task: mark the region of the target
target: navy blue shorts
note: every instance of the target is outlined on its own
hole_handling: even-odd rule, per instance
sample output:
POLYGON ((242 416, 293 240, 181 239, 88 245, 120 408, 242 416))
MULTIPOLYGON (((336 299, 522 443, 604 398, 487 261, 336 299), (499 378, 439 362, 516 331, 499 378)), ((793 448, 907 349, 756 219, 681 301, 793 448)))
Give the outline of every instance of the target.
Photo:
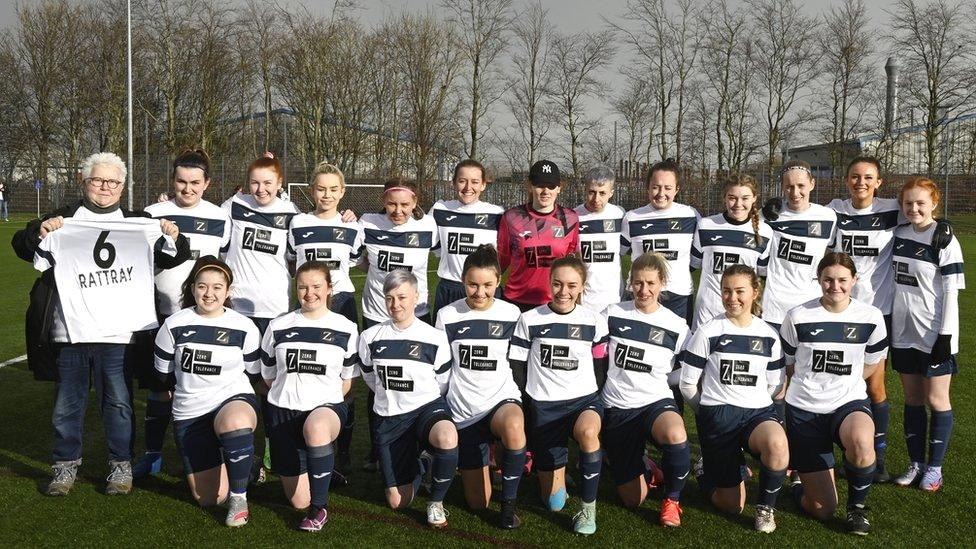
POLYGON ((748 452, 758 459, 758 455, 752 454, 748 442, 753 430, 763 422, 772 421, 782 424, 773 405, 764 408, 754 409, 744 408, 731 405, 717 405, 713 406, 700 406, 696 418, 704 469, 716 487, 727 488, 738 486, 742 480, 740 469, 745 463, 743 451, 748 452))
POLYGON ((343 316, 351 321, 357 326, 359 326, 359 319, 354 292, 340 292, 331 296, 329 306, 330 310, 343 316))
POLYGON ((260 417, 258 401, 256 395, 252 393, 242 393, 229 398, 209 412, 200 416, 185 420, 177 420, 173 422, 173 429, 176 446, 181 456, 185 473, 190 474, 208 470, 223 464, 223 459, 220 441, 214 429, 214 419, 224 405, 232 401, 242 401, 248 404, 254 409, 256 416, 260 417))
POLYGON ((374 427, 373 441, 377 448, 381 471, 386 487, 400 486, 412 483, 419 473, 419 455, 421 448, 429 448, 429 433, 434 424, 442 420, 452 421, 450 411, 442 396, 413 411, 393 416, 377 416, 374 427))
MULTIPOLYGON (((315 409, 307 411, 302 411, 280 408, 268 402, 268 413, 264 418, 266 433, 269 441, 274 472, 282 476, 298 476, 306 472, 306 452, 307 446, 304 435, 304 425, 308 417, 315 409)), ((346 402, 335 404, 327 404, 320 406, 332 409, 340 419, 340 429, 346 423, 348 412, 346 402)))
POLYGON ((833 468, 836 462, 833 453, 833 444, 843 447, 840 440, 839 429, 845 418, 852 413, 862 412, 873 418, 871 411, 871 402, 867 399, 848 402, 831 413, 819 414, 803 410, 787 404, 786 409, 786 428, 789 444, 791 468, 801 473, 817 472, 833 468))
POLYGON ((903 374, 919 375, 928 378, 959 373, 955 354, 948 360, 939 364, 930 364, 930 354, 911 348, 904 349, 898 348, 892 348, 891 352, 893 369, 897 372, 903 374))
POLYGON ((521 403, 515 399, 505 399, 498 404, 480 420, 458 431, 459 445, 459 453, 458 468, 467 470, 474 469, 481 469, 489 464, 490 444, 496 441, 497 437, 491 432, 491 423, 496 412, 503 406, 510 403, 518 405, 521 409, 521 403))
POLYGON ((625 484, 642 475, 645 469, 643 461, 644 452, 647 442, 652 442, 651 429, 657 418, 666 411, 678 412, 677 403, 671 398, 664 398, 646 406, 633 409, 605 408, 601 436, 615 484, 619 486, 625 484))
POLYGON ((531 401, 531 435, 529 439, 532 447, 534 467, 541 471, 553 471, 565 466, 568 462, 568 440, 571 436, 576 422, 580 414, 587 410, 593 410, 603 417, 603 404, 599 391, 579 398, 559 401, 531 401))

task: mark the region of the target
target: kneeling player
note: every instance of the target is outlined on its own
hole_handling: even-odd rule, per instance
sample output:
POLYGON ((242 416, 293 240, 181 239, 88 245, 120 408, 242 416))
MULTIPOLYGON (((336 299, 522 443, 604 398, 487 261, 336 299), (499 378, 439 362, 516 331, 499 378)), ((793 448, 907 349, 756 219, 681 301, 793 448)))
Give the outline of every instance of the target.
POLYGON ((448 526, 443 501, 456 472, 458 456, 458 435, 448 407, 443 397, 448 387, 451 365, 450 346, 443 332, 416 318, 415 313, 419 297, 417 278, 410 271, 396 270, 387 274, 382 285, 389 319, 364 331, 359 342, 359 352, 364 380, 375 393, 374 410, 377 415, 373 435, 386 488, 386 500, 392 509, 401 509, 410 505, 420 484, 419 450, 422 446, 432 452, 432 482, 427 508, 427 523, 435 529, 448 526))
POLYGON ((516 512, 516 497, 526 459, 526 441, 520 391, 514 380, 507 356, 510 340, 520 316, 519 307, 494 298, 500 279, 500 269, 494 246, 482 245, 465 259, 461 278, 466 297, 439 309, 436 327, 446 332, 453 354, 453 366, 447 398, 453 418, 459 430, 459 465, 468 505, 476 510, 488 507, 492 491, 488 467, 489 445, 497 439, 501 440, 502 500, 500 527, 508 529, 516 528, 521 524, 516 512))
POLYGON ((720 283, 725 314, 703 323, 691 337, 684 356, 680 386, 685 399, 696 409, 698 430, 703 458, 703 474, 698 477, 699 485, 721 511, 739 514, 743 511, 746 495, 741 469, 745 464, 742 451, 746 450, 761 462, 755 522, 756 530, 768 533, 776 529, 774 513, 777 497, 784 480, 789 459, 787 438, 771 399, 781 388, 785 379, 781 347, 777 332, 759 317, 760 279, 751 267, 739 264, 724 270, 720 283), (702 390, 698 394, 698 384, 703 377, 702 390))
POLYGON ((302 264, 296 272, 297 293, 301 308, 272 320, 262 342, 263 376, 268 387, 269 414, 265 421, 276 471, 280 475, 286 496, 295 509, 309 508, 298 529, 318 532, 328 520, 327 503, 336 455, 334 445, 348 416, 347 404, 344 400, 358 371, 357 326, 341 314, 329 310, 332 287, 329 266, 316 260, 302 264))
POLYGON ((258 402, 248 378, 257 379, 260 371, 260 333, 252 321, 229 308, 229 293, 233 278, 228 266, 210 255, 198 260, 184 287, 183 304, 186 308, 168 317, 157 334, 155 344, 155 367, 167 386, 174 388, 173 411, 176 446, 181 454, 191 493, 199 505, 214 505, 225 500, 230 491, 226 524, 234 528, 246 524, 249 516, 246 493, 253 454, 258 402))
POLYGON ((602 457, 599 436, 602 422, 603 404, 599 394, 597 370, 605 373, 607 336, 606 321, 600 314, 578 304, 585 284, 586 272, 581 260, 574 256, 566 256, 553 262, 550 273, 552 302, 527 311, 522 315, 513 336, 510 351, 511 364, 517 380, 526 379, 526 393, 531 399, 531 442, 543 500, 551 511, 561 510, 566 503, 565 468, 568 461, 567 439, 572 436, 579 445, 579 466, 582 478, 580 492, 583 507, 574 518, 574 532, 586 535, 596 533, 596 498, 602 464, 602 457))
POLYGON ((660 523, 667 527, 681 526, 680 495, 689 471, 690 453, 684 424, 668 383, 668 375, 673 371, 688 333, 686 321, 659 303, 658 298, 668 279, 668 262, 660 253, 644 253, 632 263, 630 281, 634 301, 609 305, 606 311, 609 334, 609 353, 613 360, 602 395, 605 406, 603 438, 618 492, 626 507, 638 507, 648 495, 648 482, 644 479, 651 474, 644 457, 645 444, 650 441, 661 450, 665 489, 660 515, 660 523))
POLYGON ((828 252, 818 264, 817 273, 823 296, 794 308, 788 312, 780 331, 786 362, 792 371, 786 395, 787 411, 787 430, 792 468, 799 473, 800 484, 794 486, 794 495, 804 510, 818 519, 827 520, 838 505, 833 471, 833 445, 838 444, 843 448, 848 483, 847 528, 852 534, 867 535, 870 529, 865 502, 875 473, 874 426, 865 383, 887 354, 888 339, 881 311, 875 307, 850 298, 850 292, 856 281, 856 269, 848 254, 828 252))

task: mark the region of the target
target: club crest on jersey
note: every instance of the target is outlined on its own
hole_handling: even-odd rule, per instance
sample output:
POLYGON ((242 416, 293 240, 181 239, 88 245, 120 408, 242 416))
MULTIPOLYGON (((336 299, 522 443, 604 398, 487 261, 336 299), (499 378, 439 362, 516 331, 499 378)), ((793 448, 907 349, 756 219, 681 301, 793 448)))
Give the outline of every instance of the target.
POLYGON ((409 345, 408 356, 419 359, 420 355, 421 348, 420 344, 413 343, 409 345))
POLYGON ((221 329, 217 329, 215 332, 215 339, 217 343, 226 344, 230 344, 230 335, 228 331, 221 329))
POLYGON ((674 231, 680 231, 681 229, 680 221, 677 219, 669 219, 668 222, 669 230, 674 231))
POLYGON ((287 216, 283 215, 277 215, 273 217, 273 223, 275 227, 280 228, 285 228, 287 220, 287 216))
POLYGON ((503 335, 503 328, 501 324, 497 323, 488 323, 488 332, 491 337, 501 338, 503 335))
POLYGON ((844 331, 844 336, 845 340, 852 341, 859 341, 859 327, 857 326, 845 325, 843 329, 844 331))
POLYGON ((207 232, 207 220, 197 219, 199 220, 194 220, 194 230, 198 232, 207 232))
POLYGON ((321 341, 328 342, 334 342, 335 337, 333 332, 329 330, 322 330, 321 337, 321 341))
POLYGON ((417 233, 407 233, 406 238, 407 246, 415 247, 420 245, 420 235, 417 233))
POLYGON ((816 237, 822 236, 822 227, 820 222, 808 222, 808 235, 811 236, 818 236, 816 237))
POLYGON ((563 238, 565 235, 565 231, 564 227, 560 226, 554 226, 553 228, 552 226, 553 237, 556 238, 563 238))
POLYGON ((881 226, 881 218, 877 216, 875 216, 871 218, 871 227, 878 228, 882 227, 881 226))
POLYGON ((744 237, 744 246, 749 248, 753 248, 753 249, 758 247, 757 240, 755 235, 751 235, 745 234, 744 237))
POLYGON ((569 325, 567 331, 568 338, 573 339, 582 339, 582 327, 577 325, 569 325))
POLYGON ((488 216, 487 214, 475 214, 474 219, 475 219, 475 223, 480 226, 487 226, 488 216))
POLYGON ((763 340, 756 338, 750 338, 749 343, 751 353, 762 354, 763 352, 763 340))
POLYGON ((340 228, 333 228, 333 237, 334 239, 342 241, 346 239, 346 229, 340 228))
POLYGON ((652 328, 651 327, 649 335, 649 342, 653 343, 657 345, 663 345, 664 341, 665 333, 663 330, 652 328))
POLYGON ((614 220, 604 220, 603 223, 603 231, 606 232, 614 232, 615 226, 614 220))

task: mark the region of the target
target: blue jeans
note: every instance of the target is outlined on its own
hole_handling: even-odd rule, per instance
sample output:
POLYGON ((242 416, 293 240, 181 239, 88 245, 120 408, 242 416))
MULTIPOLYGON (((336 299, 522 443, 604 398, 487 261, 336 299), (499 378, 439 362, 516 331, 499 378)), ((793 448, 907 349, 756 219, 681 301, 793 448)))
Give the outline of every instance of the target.
POLYGON ((6 222, 9 218, 8 207, 6 199, 0 199, 0 217, 6 222))
POLYGON ((119 344, 93 343, 89 344, 68 344, 60 347, 57 363, 60 380, 56 385, 56 397, 52 420, 55 437, 53 457, 55 461, 68 461, 80 459, 82 454, 83 428, 91 379, 94 383, 107 440, 110 461, 129 461, 132 455, 131 446, 134 426, 131 399, 131 374, 125 367, 125 353, 127 345, 119 344))

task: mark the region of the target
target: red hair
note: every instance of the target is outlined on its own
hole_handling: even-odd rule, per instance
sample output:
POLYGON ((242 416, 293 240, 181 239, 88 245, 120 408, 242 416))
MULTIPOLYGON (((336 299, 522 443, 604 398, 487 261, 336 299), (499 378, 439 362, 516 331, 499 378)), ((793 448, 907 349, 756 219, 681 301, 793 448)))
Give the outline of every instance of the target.
POLYGON ((279 160, 270 153, 265 153, 264 155, 251 162, 247 170, 248 178, 251 174, 255 169, 265 168, 273 170, 280 180, 282 178, 283 171, 279 160))
POLYGON ((899 204, 902 204, 904 195, 907 191, 916 188, 921 188, 928 191, 935 206, 934 213, 938 212, 941 204, 941 192, 937 184, 930 178, 923 176, 917 176, 908 180, 902 187, 899 192, 898 198, 899 204))

